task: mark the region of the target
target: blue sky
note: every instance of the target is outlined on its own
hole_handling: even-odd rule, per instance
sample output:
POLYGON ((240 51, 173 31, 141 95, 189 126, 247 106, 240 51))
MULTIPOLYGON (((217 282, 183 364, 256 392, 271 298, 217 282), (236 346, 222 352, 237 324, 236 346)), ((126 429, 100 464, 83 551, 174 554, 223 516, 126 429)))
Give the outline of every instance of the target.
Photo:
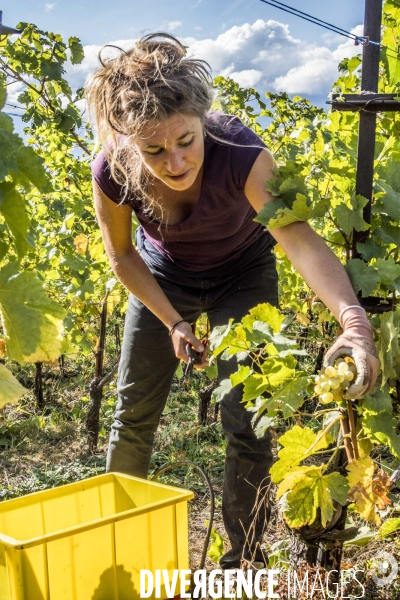
MULTIPOLYGON (((97 52, 104 43, 115 43, 128 48, 140 34, 160 30, 168 31, 180 37, 189 47, 190 53, 209 62, 215 75, 222 74, 236 79, 242 86, 251 85, 263 92, 270 90, 304 95, 319 105, 324 105, 333 82, 337 75, 337 64, 343 58, 361 52, 351 41, 288 14, 257 0, 51 0, 47 2, 32 0, 2 0, 0 6, 3 11, 3 24, 14 27, 20 21, 32 22, 42 29, 59 33, 66 38, 72 35, 79 37, 84 45, 86 56, 83 65, 69 69, 68 77, 74 86, 82 85, 86 77, 97 65, 97 52)), ((362 34, 364 0, 286 0, 286 3, 341 27, 362 34)), ((9 91, 17 97, 18 89, 9 91)))

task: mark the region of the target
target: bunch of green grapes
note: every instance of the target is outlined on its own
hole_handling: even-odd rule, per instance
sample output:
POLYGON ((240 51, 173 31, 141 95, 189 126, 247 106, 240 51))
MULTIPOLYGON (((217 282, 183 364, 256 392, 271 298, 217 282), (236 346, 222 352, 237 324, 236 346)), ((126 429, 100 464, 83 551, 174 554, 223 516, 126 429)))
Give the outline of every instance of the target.
POLYGON ((334 366, 329 366, 319 372, 315 377, 315 384, 314 391, 318 396, 321 404, 328 404, 334 401, 338 403, 342 401, 343 395, 350 386, 350 382, 354 380, 357 374, 356 368, 354 362, 350 359, 337 359, 334 366))

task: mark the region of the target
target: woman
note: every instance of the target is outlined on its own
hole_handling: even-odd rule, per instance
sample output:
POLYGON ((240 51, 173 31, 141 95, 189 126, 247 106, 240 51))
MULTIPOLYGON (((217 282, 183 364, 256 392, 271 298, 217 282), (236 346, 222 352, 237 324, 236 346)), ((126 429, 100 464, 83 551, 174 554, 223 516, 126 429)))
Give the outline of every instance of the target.
MULTIPOLYGON (((273 230, 273 238, 253 217, 272 198, 265 188, 265 181, 273 177, 274 160, 262 141, 236 118, 209 112, 213 98, 210 69, 206 62, 185 58, 185 48, 174 38, 166 34, 153 34, 140 39, 133 49, 105 62, 93 75, 87 86, 88 107, 94 118, 102 150, 92 166, 95 209, 113 272, 131 293, 126 318, 118 384, 119 397, 109 445, 107 470, 147 477, 153 440, 179 359, 188 362, 187 343, 202 355, 199 369, 207 365, 204 348, 192 332, 190 324, 206 311, 212 327, 241 319, 256 303, 267 302, 277 305, 277 278, 272 248, 276 239, 305 280, 341 323, 345 333, 336 342, 329 354, 355 352, 362 381, 353 392, 360 394, 373 386, 379 364, 375 356, 371 328, 338 259, 305 221, 273 230), (138 253, 132 243, 132 210, 142 224, 137 233, 138 253)), ((251 414, 242 407, 240 387, 236 387, 221 401, 221 422, 228 442, 223 495, 223 519, 232 547, 221 560, 222 568, 238 568, 242 558, 267 563, 259 545, 268 513, 260 511, 249 536, 258 487, 265 484, 272 461, 269 431, 261 440, 255 437, 251 424, 251 414)), ((237 369, 235 361, 218 361, 219 377, 224 379, 237 369)))

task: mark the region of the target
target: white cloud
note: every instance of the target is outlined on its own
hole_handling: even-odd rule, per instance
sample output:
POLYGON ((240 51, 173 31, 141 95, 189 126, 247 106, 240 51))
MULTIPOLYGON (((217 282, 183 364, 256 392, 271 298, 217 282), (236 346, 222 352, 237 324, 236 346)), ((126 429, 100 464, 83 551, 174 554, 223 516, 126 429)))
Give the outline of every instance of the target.
POLYGON ((181 26, 182 26, 182 22, 178 21, 172 21, 167 24, 167 29, 168 31, 172 31, 181 26))
MULTIPOLYGON (((288 25, 273 20, 265 21, 260 19, 252 24, 247 23, 233 27, 213 39, 194 40, 188 37, 184 42, 189 46, 188 53, 209 62, 215 75, 221 74, 234 79, 242 86, 255 86, 262 92, 269 90, 276 92, 285 91, 292 94, 304 94, 308 96, 326 97, 338 75, 337 64, 345 57, 350 57, 361 52, 350 39, 336 46, 332 49, 323 45, 311 44, 291 36, 288 25)), ((353 31, 360 35, 362 27, 360 26, 353 31)))
POLYGON ((56 5, 56 3, 46 3, 45 6, 45 11, 47 12, 53 10, 56 5))
MULTIPOLYGON (((286 91, 291 94, 303 94, 309 97, 319 98, 319 102, 328 96, 332 84, 338 76, 337 64, 344 58, 360 53, 360 47, 356 47, 350 38, 330 48, 326 45, 311 44, 291 36, 288 25, 273 20, 265 21, 260 19, 251 24, 247 23, 232 27, 214 38, 208 38, 199 40, 193 37, 186 37, 182 40, 188 47, 188 54, 205 60, 210 63, 214 76, 221 75, 235 79, 243 87, 249 86, 255 87, 262 93, 268 90, 274 92, 286 91)), ((68 67, 68 78, 73 88, 82 86, 88 74, 94 71, 99 65, 97 56, 101 46, 93 45, 84 47, 85 57, 81 64, 68 67)), ((127 50, 132 47, 136 40, 116 40, 109 43, 127 50)), ((118 51, 111 48, 105 48, 103 57, 118 51)), ((358 35, 363 33, 360 25, 352 31, 358 35)))
POLYGON ((201 31, 202 29, 202 27, 198 26, 196 27, 195 28, 196 31, 201 31))

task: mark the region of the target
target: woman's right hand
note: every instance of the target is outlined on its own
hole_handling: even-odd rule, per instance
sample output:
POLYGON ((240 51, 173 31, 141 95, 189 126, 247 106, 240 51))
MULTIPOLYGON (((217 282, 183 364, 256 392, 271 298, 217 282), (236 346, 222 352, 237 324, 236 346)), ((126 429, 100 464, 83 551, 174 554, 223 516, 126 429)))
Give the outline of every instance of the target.
POLYGON ((207 357, 208 347, 205 347, 197 337, 193 334, 190 323, 183 321, 175 327, 171 337, 176 357, 183 361, 187 364, 189 361, 189 357, 186 351, 187 344, 190 344, 197 353, 199 354, 201 362, 193 365, 197 369, 201 369, 208 365, 207 357))

